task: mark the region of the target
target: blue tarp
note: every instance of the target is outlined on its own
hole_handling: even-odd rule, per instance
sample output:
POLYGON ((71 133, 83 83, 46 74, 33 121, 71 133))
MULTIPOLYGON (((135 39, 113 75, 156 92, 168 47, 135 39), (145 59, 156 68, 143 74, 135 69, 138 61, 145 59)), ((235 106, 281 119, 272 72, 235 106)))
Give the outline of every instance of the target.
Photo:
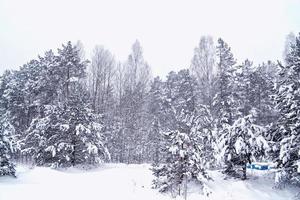
POLYGON ((262 170, 267 170, 271 168, 267 165, 255 164, 249 164, 248 163, 247 168, 251 169, 262 170))

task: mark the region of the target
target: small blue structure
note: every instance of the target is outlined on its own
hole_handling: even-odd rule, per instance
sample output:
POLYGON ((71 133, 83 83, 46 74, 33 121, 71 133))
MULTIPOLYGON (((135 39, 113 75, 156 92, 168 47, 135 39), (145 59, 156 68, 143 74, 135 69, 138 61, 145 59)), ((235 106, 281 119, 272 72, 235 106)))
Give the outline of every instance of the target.
POLYGON ((262 170, 268 170, 272 168, 267 164, 247 164, 247 168, 249 169, 262 170))

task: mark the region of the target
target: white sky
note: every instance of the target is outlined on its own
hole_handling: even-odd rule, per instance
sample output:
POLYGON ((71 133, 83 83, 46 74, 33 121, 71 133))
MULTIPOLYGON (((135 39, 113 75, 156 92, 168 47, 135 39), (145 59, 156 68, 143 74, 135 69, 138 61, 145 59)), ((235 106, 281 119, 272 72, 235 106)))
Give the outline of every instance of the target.
POLYGON ((103 45, 113 53, 118 60, 125 61, 130 51, 131 46, 136 39, 140 41, 144 51, 144 57, 151 66, 154 75, 166 75, 169 71, 189 67, 194 49, 203 35, 211 35, 216 39, 221 36, 231 47, 236 58, 241 63, 246 57, 258 64, 263 61, 281 59, 285 36, 292 31, 296 33, 300 30, 300 0, 96 0, 69 1, 57 0, 0 0, 0 74, 6 69, 16 68, 50 49, 56 49, 69 40, 75 42, 80 39, 85 47, 87 59, 89 58, 93 47, 97 44, 103 45))

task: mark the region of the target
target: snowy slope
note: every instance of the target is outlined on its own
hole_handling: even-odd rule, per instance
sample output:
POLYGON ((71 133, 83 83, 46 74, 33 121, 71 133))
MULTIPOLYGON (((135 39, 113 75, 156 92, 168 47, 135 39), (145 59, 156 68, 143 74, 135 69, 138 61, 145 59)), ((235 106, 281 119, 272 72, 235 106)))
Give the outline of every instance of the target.
MULTIPOLYGON (((53 200, 68 199, 73 200, 82 199, 91 200, 95 199, 102 200, 167 200, 172 199, 170 196, 161 194, 151 188, 152 175, 148 165, 140 165, 108 164, 100 168, 86 172, 78 169, 70 169, 66 171, 58 171, 47 168, 36 167, 35 169, 29 169, 25 167, 18 167, 17 179, 8 177, 0 178, 0 200, 53 200)), ((215 181, 208 183, 212 189, 212 193, 210 197, 203 197, 196 186, 190 186, 188 199, 195 200, 205 199, 240 200, 284 200, 291 199, 295 194, 297 190, 289 189, 278 191, 272 189, 272 181, 268 176, 260 175, 252 175, 250 179, 246 181, 230 180, 224 180, 223 175, 218 172, 210 172, 215 181)))

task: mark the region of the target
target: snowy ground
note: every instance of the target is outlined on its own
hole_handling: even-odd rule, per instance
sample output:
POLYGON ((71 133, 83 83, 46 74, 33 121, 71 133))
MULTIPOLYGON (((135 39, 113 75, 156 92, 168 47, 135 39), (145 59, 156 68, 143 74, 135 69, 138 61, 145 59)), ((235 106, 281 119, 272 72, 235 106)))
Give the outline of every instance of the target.
MULTIPOLYGON (((19 166, 18 168, 17 179, 8 177, 0 178, 0 200, 71 200, 83 199, 88 200, 92 200, 96 199, 101 200, 168 200, 173 199, 168 195, 159 194, 156 190, 151 189, 152 176, 148 165, 108 164, 98 169, 88 171, 88 172, 76 169, 70 169, 66 171, 58 171, 47 168, 37 167, 33 169, 19 166)), ((188 199, 193 200, 209 199, 216 200, 286 200, 291 199, 297 193, 296 189, 291 188, 278 191, 272 189, 272 181, 269 175, 264 174, 254 174, 250 172, 250 179, 246 181, 242 181, 231 179, 225 181, 223 175, 218 172, 211 172, 214 182, 208 183, 212 190, 210 197, 203 197, 196 186, 191 186, 189 192, 188 199)))

